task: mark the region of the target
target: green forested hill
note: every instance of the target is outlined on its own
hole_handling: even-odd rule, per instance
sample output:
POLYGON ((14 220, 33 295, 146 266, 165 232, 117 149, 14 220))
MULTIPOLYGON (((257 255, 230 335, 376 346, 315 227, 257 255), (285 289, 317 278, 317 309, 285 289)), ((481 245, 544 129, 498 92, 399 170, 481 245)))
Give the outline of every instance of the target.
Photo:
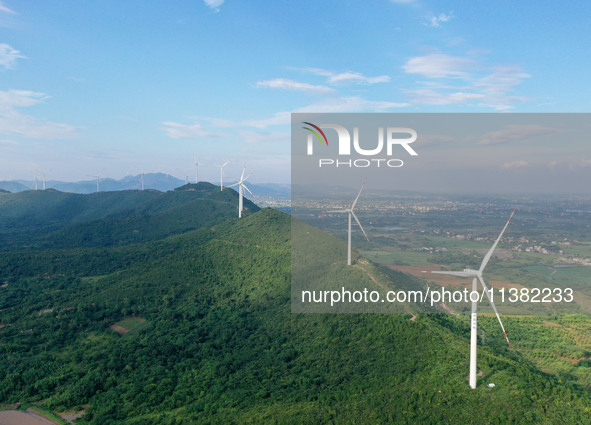
MULTIPOLYGON (((469 332, 467 324, 451 316, 430 314, 374 315, 297 315, 290 312, 290 217, 277 211, 267 208, 240 220, 235 219, 162 240, 129 246, 28 252, 25 256, 0 253, 0 325, 0 403, 33 402, 58 411, 89 403, 83 423, 102 424, 532 424, 591 424, 589 391, 566 385, 539 371, 492 336, 479 350, 480 387, 471 391, 467 384, 469 332), (108 328, 126 318, 142 318, 130 332, 122 335, 108 328), (482 384, 496 382, 495 389, 482 384)), ((389 274, 388 286, 405 285, 404 274, 389 274)), ((321 253, 337 264, 343 260, 341 252, 321 253)), ((311 237, 321 239, 333 237, 310 227, 311 237)))
MULTIPOLYGON (((169 192, 159 192, 155 190, 102 192, 85 195, 60 192, 53 190, 21 192, 0 197, 0 245, 2 250, 53 248, 72 248, 86 246, 107 246, 134 243, 158 239, 216 223, 237 215, 238 195, 234 190, 227 188, 223 191, 209 183, 202 182, 198 184, 189 184, 169 192)), ((245 215, 260 208, 245 198, 245 215)))

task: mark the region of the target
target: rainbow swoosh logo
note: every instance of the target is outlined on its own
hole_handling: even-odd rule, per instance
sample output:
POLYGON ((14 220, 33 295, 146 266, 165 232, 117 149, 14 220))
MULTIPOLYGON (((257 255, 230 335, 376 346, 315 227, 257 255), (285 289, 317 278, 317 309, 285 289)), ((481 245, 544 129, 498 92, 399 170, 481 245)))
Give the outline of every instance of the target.
POLYGON ((305 127, 301 127, 304 129, 309 131, 313 133, 320 142, 322 144, 326 143, 326 146, 328 146, 328 141, 326 136, 322 130, 317 126, 309 122, 304 122, 302 123, 312 127, 314 128, 305 127), (322 135, 322 138, 319 136, 322 135))

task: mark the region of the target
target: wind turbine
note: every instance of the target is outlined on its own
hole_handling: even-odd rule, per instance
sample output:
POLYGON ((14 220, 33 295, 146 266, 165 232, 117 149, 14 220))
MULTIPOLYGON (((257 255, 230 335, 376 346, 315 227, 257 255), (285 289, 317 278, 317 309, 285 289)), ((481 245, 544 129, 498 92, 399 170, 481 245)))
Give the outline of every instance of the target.
POLYGON ((224 167, 229 164, 230 161, 226 161, 224 164, 220 165, 214 165, 220 168, 220 191, 224 190, 223 189, 223 181, 224 171, 224 167))
MULTIPOLYGON (((492 246, 486 254, 478 270, 466 269, 462 271, 423 271, 423 273, 432 273, 450 275, 462 277, 472 277, 472 291, 478 291, 478 286, 477 281, 479 281, 483 288, 495 313, 505 337, 510 348, 511 345, 506 332, 501 320, 497 309, 494 303, 488 288, 482 277, 482 273, 490 259, 503 234, 508 226, 513 216, 515 208, 504 227, 492 246)), ((472 389, 476 389, 477 361, 477 314, 478 300, 472 301, 471 312, 471 334, 470 357, 470 365, 469 384, 472 389)))
POLYGON ((97 181, 97 193, 100 192, 100 175, 97 175, 93 177, 96 177, 97 181))
POLYGON ((37 191, 38 189, 38 179, 36 175, 35 177, 34 190, 37 191))
POLYGON ((351 236, 352 216, 359 226, 363 233, 367 241, 369 242, 369 239, 356 215, 354 214, 354 210, 355 206, 366 183, 364 182, 358 194, 353 203, 349 209, 338 210, 328 211, 323 211, 326 213, 348 213, 348 257, 347 264, 351 266, 351 257, 352 249, 351 236))
POLYGON ((177 168, 182 174, 183 175, 185 176, 185 185, 189 184, 189 174, 185 171, 184 171, 179 168, 177 168))
POLYGON ((46 173, 38 170, 36 172, 42 175, 43 176, 43 180, 42 181, 43 185, 42 186, 43 190, 46 190, 46 173))
POLYGON ((204 165, 197 162, 195 155, 194 157, 194 161, 196 169, 195 170, 195 183, 197 184, 199 180, 198 179, 198 169, 199 165, 204 165))
MULTIPOLYGON (((145 173, 145 171, 141 171, 143 172, 139 173, 140 181, 140 186, 142 191, 144 191, 146 186, 145 181, 146 174, 150 175, 155 171, 152 169, 147 172, 149 173, 145 173)), ((167 177, 168 179, 168 174, 167 177)))
POLYGON ((242 174, 240 180, 236 183, 229 186, 227 187, 230 187, 238 185, 239 187, 239 217, 240 219, 242 215, 243 205, 243 189, 246 189, 253 197, 254 195, 248 188, 244 183, 250 176, 252 172, 246 177, 244 177, 245 169, 246 171, 246 166, 244 166, 242 174))

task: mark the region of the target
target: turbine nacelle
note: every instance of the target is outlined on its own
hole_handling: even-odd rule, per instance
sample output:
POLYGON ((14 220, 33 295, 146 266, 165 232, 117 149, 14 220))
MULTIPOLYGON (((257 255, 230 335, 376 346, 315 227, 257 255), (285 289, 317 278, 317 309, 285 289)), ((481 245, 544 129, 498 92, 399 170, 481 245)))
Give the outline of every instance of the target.
POLYGON ((482 272, 478 270, 469 269, 465 269, 463 270, 466 274, 467 272, 470 276, 468 277, 482 277, 482 272))

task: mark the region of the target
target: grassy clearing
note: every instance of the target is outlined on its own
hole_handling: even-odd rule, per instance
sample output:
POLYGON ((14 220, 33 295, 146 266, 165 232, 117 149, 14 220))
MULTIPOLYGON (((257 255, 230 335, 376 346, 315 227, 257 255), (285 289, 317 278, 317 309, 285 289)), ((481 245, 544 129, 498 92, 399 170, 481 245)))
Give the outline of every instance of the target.
POLYGON ((149 323, 144 318, 138 317, 124 319, 110 326, 109 329, 122 335, 126 335, 130 333, 135 333, 146 327, 149 323))

